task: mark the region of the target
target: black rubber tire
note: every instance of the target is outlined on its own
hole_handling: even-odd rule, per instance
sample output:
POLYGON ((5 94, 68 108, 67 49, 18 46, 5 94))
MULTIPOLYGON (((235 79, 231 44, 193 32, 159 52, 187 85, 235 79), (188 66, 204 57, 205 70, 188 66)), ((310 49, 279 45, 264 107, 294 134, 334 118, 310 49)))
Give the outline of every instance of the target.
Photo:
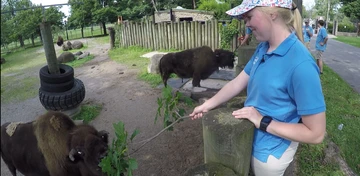
POLYGON ((59 64, 60 74, 50 74, 48 70, 48 66, 47 65, 41 68, 39 72, 40 80, 46 83, 53 84, 57 84, 69 82, 74 80, 74 69, 70 66, 63 64, 59 64))
POLYGON ((45 82, 41 80, 40 83, 41 87, 39 88, 43 91, 48 92, 65 92, 73 88, 74 84, 74 80, 68 82, 56 84, 50 84, 45 82))
POLYGON ((85 87, 82 81, 78 79, 74 79, 74 84, 73 88, 65 92, 60 92, 56 93, 43 91, 44 90, 39 89, 39 98, 42 105, 48 110, 52 110, 56 111, 61 110, 66 110, 71 109, 76 107, 84 100, 85 96, 85 87))

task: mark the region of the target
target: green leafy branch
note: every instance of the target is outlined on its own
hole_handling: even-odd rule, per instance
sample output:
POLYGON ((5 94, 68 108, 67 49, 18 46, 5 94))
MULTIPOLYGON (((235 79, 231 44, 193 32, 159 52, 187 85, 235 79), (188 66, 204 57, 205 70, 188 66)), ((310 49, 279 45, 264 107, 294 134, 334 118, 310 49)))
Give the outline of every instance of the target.
POLYGON ((184 108, 181 108, 180 104, 179 104, 182 99, 186 105, 189 106, 193 106, 193 101, 188 97, 184 96, 181 92, 177 91, 173 94, 172 92, 172 88, 169 86, 162 88, 162 97, 158 97, 157 101, 158 107, 157 112, 155 118, 155 124, 159 117, 163 117, 163 122, 164 128, 165 128, 170 131, 174 130, 173 129, 172 127, 166 128, 174 122, 176 122, 180 121, 179 118, 183 117, 186 112, 184 108))
MULTIPOLYGON (((113 144, 109 147, 107 156, 100 161, 100 168, 101 166, 103 172, 107 174, 109 176, 117 176, 124 175, 126 172, 128 176, 132 176, 132 171, 136 169, 137 169, 138 165, 135 159, 130 157, 131 156, 127 154, 128 150, 128 134, 126 130, 125 131, 124 123, 120 121, 116 125, 114 122, 113 126, 115 130, 116 138, 117 139, 113 139, 112 143, 113 144)), ((134 130, 130 138, 130 141, 132 141, 134 137, 138 134, 139 134, 139 130, 134 130)))
POLYGON ((238 20, 234 19, 233 19, 230 24, 226 24, 228 25, 222 27, 221 30, 221 48, 225 49, 229 49, 230 47, 230 43, 232 43, 232 41, 235 35, 239 33, 238 24, 239 23, 238 20))

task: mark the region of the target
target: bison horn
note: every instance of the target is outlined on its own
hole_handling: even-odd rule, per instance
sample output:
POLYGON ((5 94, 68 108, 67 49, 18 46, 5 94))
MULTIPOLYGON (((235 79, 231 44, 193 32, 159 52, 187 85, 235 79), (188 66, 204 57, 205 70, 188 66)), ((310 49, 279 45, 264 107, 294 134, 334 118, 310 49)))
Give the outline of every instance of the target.
POLYGON ((72 148, 70 152, 69 153, 69 159, 74 162, 75 160, 75 156, 78 155, 82 155, 84 154, 80 151, 73 148, 73 150, 72 148))
POLYGON ((73 156, 78 152, 74 149, 70 149, 72 150, 69 152, 69 157, 71 161, 75 161, 75 157, 73 156))

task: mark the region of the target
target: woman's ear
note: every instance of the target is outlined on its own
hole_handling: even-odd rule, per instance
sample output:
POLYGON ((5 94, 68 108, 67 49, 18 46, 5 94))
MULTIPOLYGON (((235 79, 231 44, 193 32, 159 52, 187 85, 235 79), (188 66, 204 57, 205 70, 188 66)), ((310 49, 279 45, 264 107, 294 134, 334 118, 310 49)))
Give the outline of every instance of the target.
POLYGON ((276 12, 271 12, 270 14, 270 18, 273 22, 274 21, 278 18, 278 13, 276 12))

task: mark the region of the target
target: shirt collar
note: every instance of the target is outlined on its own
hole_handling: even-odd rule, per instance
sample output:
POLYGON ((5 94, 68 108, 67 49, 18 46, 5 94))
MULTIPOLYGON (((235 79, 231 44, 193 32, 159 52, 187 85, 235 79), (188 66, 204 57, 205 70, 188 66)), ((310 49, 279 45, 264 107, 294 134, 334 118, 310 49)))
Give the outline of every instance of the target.
POLYGON ((266 53, 269 47, 269 43, 267 42, 265 42, 264 50, 262 51, 268 55, 277 54, 275 55, 283 56, 288 52, 293 45, 298 39, 294 32, 292 32, 277 48, 273 51, 269 53, 266 53))

